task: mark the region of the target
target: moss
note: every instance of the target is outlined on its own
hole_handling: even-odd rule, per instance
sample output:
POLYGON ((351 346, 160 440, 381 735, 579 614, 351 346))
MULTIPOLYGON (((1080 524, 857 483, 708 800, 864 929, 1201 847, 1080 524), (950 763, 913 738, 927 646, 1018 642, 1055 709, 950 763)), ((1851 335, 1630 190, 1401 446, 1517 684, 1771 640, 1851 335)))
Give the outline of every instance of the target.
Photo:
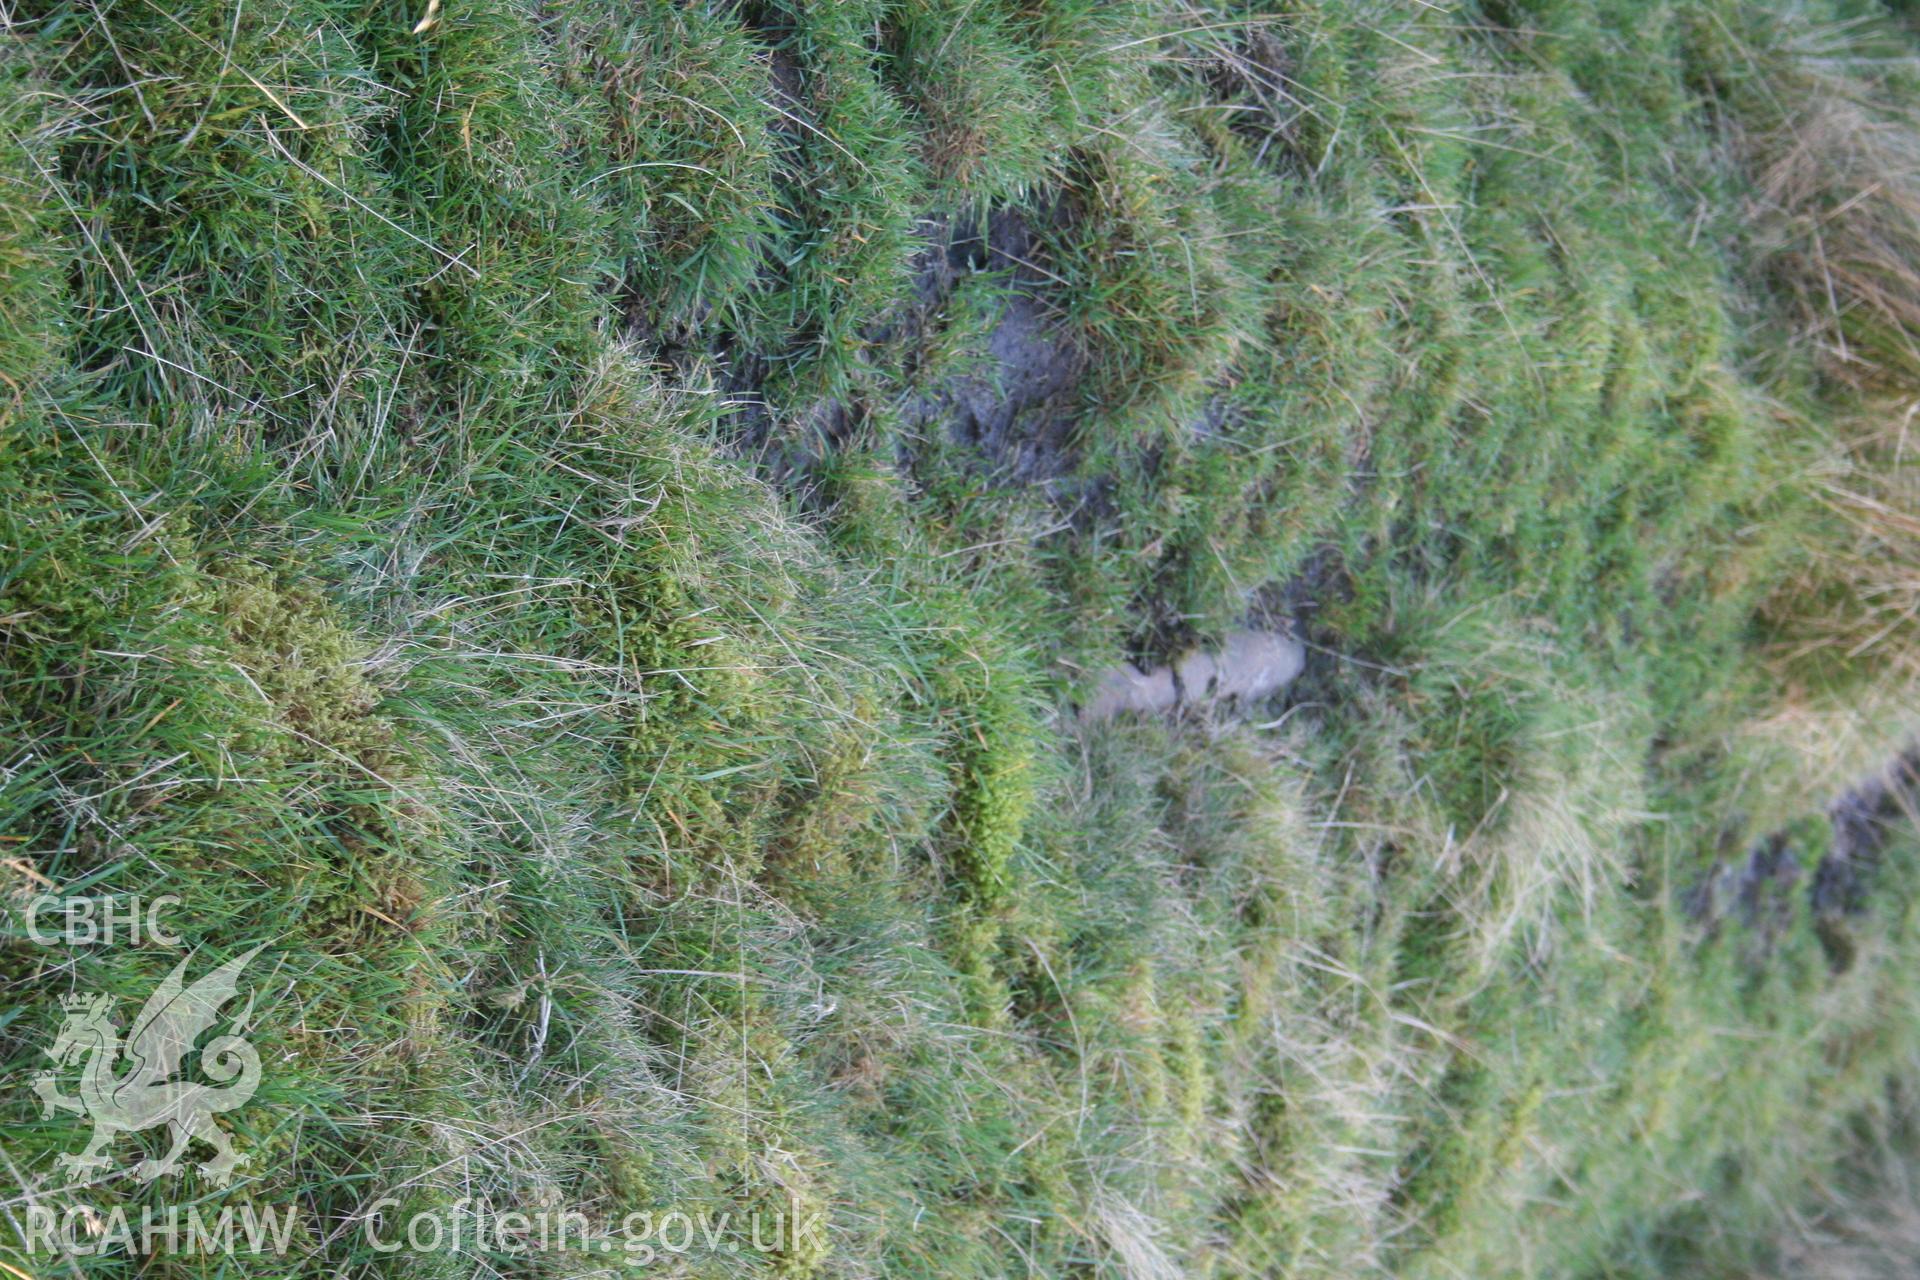
POLYGON ((972 740, 963 738, 959 746, 959 778, 954 801, 954 835, 959 873, 968 895, 989 909, 1011 891, 1010 867, 1035 796, 1035 764, 1029 729, 1004 702, 990 702, 965 730, 972 740))
POLYGON ((984 1027, 1004 1026, 1007 1020, 1011 997, 1007 982, 1000 972, 1001 923, 967 906, 953 912, 945 930, 945 949, 961 982, 963 1006, 972 1020, 984 1027))
POLYGON ((1449 1066, 1436 1096, 1437 1110, 1426 1138, 1412 1152, 1396 1190, 1396 1199, 1413 1214, 1425 1238, 1441 1241, 1459 1229, 1491 1169, 1493 1139, 1486 1129, 1494 1120, 1488 1094, 1497 1086, 1487 1068, 1458 1060, 1449 1066))
POLYGON ((256 740, 259 752, 273 760, 295 759, 316 762, 340 769, 379 773, 392 763, 394 743, 390 725, 374 714, 380 695, 368 677, 364 648, 341 627, 337 610, 313 586, 278 584, 270 570, 242 566, 231 569, 219 584, 215 608, 228 638, 223 647, 267 705, 267 715, 278 732, 256 740))
POLYGON ((585 599, 576 606, 583 623, 600 634, 608 650, 622 655, 639 680, 640 698, 623 751, 626 796, 638 817, 657 831, 664 845, 750 876, 757 868, 775 791, 765 755, 754 746, 763 679, 725 633, 706 623, 678 583, 665 573, 629 569, 615 576, 608 596, 585 599))

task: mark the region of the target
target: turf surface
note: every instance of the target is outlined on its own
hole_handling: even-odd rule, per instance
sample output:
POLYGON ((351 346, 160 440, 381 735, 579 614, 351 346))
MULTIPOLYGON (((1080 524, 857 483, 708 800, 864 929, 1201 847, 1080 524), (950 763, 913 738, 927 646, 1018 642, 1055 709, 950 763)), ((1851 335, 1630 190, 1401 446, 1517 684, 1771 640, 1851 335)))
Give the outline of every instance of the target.
POLYGON ((25 1275, 1219 1276, 1727 1276, 1804 1263, 1809 1215, 1880 1217, 1916 1080, 1919 844, 1906 811, 1920 639, 1920 492, 1908 430, 1920 390, 1920 33, 1906 7, 1853 0, 1485 0, 1475 3, 924 0, 756 3, 22 1, 0 22, 0 892, 12 908, 0 939, 0 1262, 25 1275), (88 1182, 60 1165, 89 1129, 29 1089, 78 992, 112 997, 121 1027, 180 957, 163 946, 44 945, 26 912, 45 893, 180 898, 168 922, 204 966, 263 944, 248 1035, 264 1066, 256 1095, 218 1120, 248 1161, 229 1185, 197 1169, 140 1181, 164 1134, 123 1135, 88 1182), (1292 629, 1308 643, 1307 671, 1279 700, 1091 724, 1074 712, 1118 661, 1160 664, 1245 627, 1292 629), (287 1252, 205 1256, 117 1241, 99 1212, 184 1205, 296 1209, 287 1252), (588 1247, 524 1252, 481 1241, 384 1253, 366 1215, 577 1212, 588 1247), (763 1248, 724 1233, 641 1258, 613 1251, 628 1214, 818 1221, 763 1248), (30 1216, 51 1211, 86 1250, 30 1249, 30 1216))

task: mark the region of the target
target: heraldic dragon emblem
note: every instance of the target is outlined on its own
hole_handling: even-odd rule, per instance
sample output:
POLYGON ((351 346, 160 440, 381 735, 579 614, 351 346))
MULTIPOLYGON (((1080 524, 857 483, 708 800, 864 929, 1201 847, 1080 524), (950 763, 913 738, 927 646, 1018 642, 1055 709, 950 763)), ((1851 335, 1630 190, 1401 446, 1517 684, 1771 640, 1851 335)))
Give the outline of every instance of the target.
POLYGON ((83 1114, 93 1120, 93 1131, 84 1151, 63 1153, 57 1161, 76 1181, 113 1163, 105 1153, 118 1135, 168 1125, 172 1146, 161 1158, 144 1160, 133 1171, 142 1183, 176 1171, 190 1139, 197 1137, 215 1149, 214 1157, 197 1168, 217 1185, 225 1185, 246 1156, 233 1150, 229 1137, 214 1121, 214 1115, 245 1105, 258 1087, 261 1069, 257 1051, 240 1035, 253 1008, 252 996, 225 1033, 206 1044, 199 1054, 200 1072, 215 1085, 175 1080, 197 1040, 220 1020, 220 1009, 235 997, 240 974, 261 949, 257 947, 216 968, 188 987, 183 981, 189 959, 182 959, 148 999, 122 1045, 110 1017, 112 997, 79 995, 63 999, 66 1018, 54 1045, 46 1051, 56 1065, 32 1080, 46 1119, 61 1111, 83 1114), (77 1098, 59 1092, 58 1073, 85 1057, 77 1098))

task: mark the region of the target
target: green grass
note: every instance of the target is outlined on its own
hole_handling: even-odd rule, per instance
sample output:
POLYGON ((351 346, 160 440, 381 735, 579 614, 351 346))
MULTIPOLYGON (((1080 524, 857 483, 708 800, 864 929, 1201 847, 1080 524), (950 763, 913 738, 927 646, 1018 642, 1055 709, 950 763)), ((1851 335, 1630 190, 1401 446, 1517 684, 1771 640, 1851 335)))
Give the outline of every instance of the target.
MULTIPOLYGON (((109 993, 124 1019, 176 960, 163 948, 45 946, 11 908, 0 936, 0 1261, 29 1275, 599 1275, 600 1255, 377 1252, 358 1226, 366 1206, 577 1210, 598 1242, 632 1212, 819 1213, 823 1236, 735 1254, 698 1238, 673 1273, 782 1276, 1737 1275, 1803 1263, 1802 1206, 1845 1238, 1910 1157, 1920 836, 1890 810, 1858 914, 1812 908, 1830 801, 1912 744, 1920 546, 1907 424, 1918 381, 1912 20, 1862 0, 1627 4, 1030 0, 282 7, 48 1, 9 15, 0 110, 0 893, 171 894, 196 966, 264 944, 250 1036, 266 1066, 258 1095, 220 1121, 252 1160, 230 1188, 196 1174, 68 1188, 54 1163, 87 1129, 28 1090, 73 992, 109 993), (1310 642, 1308 672, 1277 704, 1089 724, 1073 710, 1102 670, 1285 618, 1310 642), (24 1253, 28 1210, 194 1203, 299 1208, 288 1259, 24 1253), (1737 887, 1751 848, 1773 836, 1800 877, 1737 887), (1007 396, 1019 406, 1002 434, 947 417, 1007 396)), ((152 1132, 118 1139, 116 1161, 162 1150, 152 1132)))

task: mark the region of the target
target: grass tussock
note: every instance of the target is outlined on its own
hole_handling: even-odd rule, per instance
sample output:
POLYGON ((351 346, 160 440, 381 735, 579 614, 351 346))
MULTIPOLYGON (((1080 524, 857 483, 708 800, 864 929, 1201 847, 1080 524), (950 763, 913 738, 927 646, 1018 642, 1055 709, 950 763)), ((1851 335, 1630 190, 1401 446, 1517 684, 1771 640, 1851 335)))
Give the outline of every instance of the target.
POLYGON ((1733 146, 1753 176, 1750 216, 1757 249, 1799 312, 1805 340, 1829 373, 1848 381, 1905 387, 1913 383, 1917 367, 1909 336, 1920 319, 1920 283, 1910 267, 1920 223, 1912 121, 1900 107, 1915 71, 1911 55, 1889 29, 1845 21, 1822 23, 1808 15, 1790 12, 1752 33, 1738 51, 1751 62, 1748 74, 1730 79, 1723 100, 1733 146))

